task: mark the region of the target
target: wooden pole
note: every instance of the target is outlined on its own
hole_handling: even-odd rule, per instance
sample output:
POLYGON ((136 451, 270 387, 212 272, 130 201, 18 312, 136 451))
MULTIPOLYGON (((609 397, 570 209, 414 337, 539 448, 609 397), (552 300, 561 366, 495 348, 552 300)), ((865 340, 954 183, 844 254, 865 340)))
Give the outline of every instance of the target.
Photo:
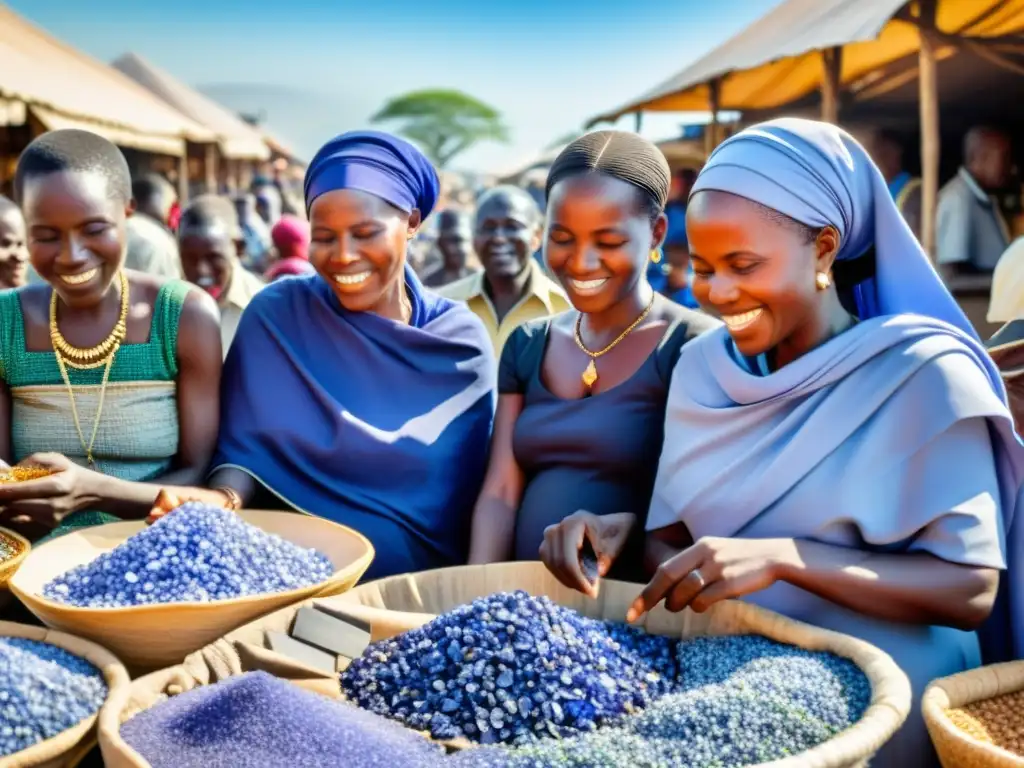
POLYGON ((708 106, 710 114, 710 120, 707 126, 705 134, 705 150, 706 156, 710 156, 717 145, 719 132, 718 115, 720 108, 720 102, 721 80, 718 78, 712 80, 708 83, 709 95, 709 102, 708 106))
POLYGON ((935 253, 937 200, 939 184, 940 135, 936 52, 937 42, 935 34, 937 0, 920 0, 919 7, 918 27, 920 42, 919 65, 919 89, 922 175, 921 202, 922 222, 921 227, 922 245, 926 253, 933 257, 935 253))
POLYGON ((643 116, 642 112, 638 111, 639 112, 634 113, 634 123, 635 121, 634 131, 639 134, 642 128, 642 120, 643 116))
POLYGON ((188 150, 188 144, 186 143, 182 154, 178 159, 178 177, 177 182, 179 203, 182 207, 187 203, 189 196, 189 173, 188 150))
POLYGON ((835 124, 839 122, 842 56, 842 48, 837 46, 822 50, 823 78, 821 87, 822 103, 822 109, 821 120, 835 124))
POLYGON ((209 143, 205 148, 204 168, 205 176, 205 184, 207 193, 216 194, 219 189, 217 167, 217 149, 215 144, 209 143))

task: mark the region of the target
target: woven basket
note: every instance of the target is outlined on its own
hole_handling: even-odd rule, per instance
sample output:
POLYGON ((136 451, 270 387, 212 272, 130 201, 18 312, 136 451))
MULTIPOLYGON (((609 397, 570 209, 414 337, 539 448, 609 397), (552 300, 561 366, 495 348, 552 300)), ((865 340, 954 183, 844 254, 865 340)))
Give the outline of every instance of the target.
MULTIPOLYGON (((1024 690, 1024 661, 1013 661, 979 668, 936 680, 928 686, 922 699, 922 710, 929 733, 944 768, 1024 768, 1024 759, 1002 748, 975 740, 955 725, 945 714, 948 709, 961 707, 995 697, 1024 690)), ((1021 721, 1024 725, 1024 712, 1020 712, 1021 721)))
MULTIPOLYGON (((78 764, 95 745, 97 715, 93 715, 54 737, 5 758, 0 758, 0 768, 67 768, 78 764)), ((21 637, 50 644, 64 649, 90 662, 102 672, 108 686, 108 701, 125 693, 129 685, 129 677, 124 667, 110 652, 95 644, 64 633, 26 625, 0 621, 0 637, 21 637)))
POLYGON ((247 522, 301 546, 315 548, 329 557, 336 570, 327 581, 297 590, 207 603, 177 603, 124 608, 95 609, 71 607, 42 598, 43 587, 54 578, 72 568, 90 562, 145 528, 144 521, 116 523, 74 531, 34 548, 10 582, 10 589, 46 625, 94 640, 112 650, 134 674, 179 663, 187 654, 210 643, 232 629, 285 606, 313 597, 337 595, 351 588, 370 565, 375 552, 368 540, 356 531, 318 517, 283 512, 245 511, 238 514, 247 522))
MULTIPOLYGON (((872 704, 858 723, 829 741, 801 755, 767 764, 762 768, 841 768, 861 766, 892 736, 908 716, 912 694, 908 679, 887 654, 858 639, 797 622, 749 604, 733 601, 718 604, 704 614, 689 612, 672 615, 659 606, 644 618, 643 625, 651 633, 681 637, 754 633, 810 650, 830 651, 855 661, 872 684, 872 704)), ((540 563, 507 563, 450 568, 370 582, 335 598, 305 602, 333 608, 369 621, 374 641, 423 625, 437 614, 494 592, 520 589, 550 598, 587 616, 621 621, 637 592, 637 585, 603 580, 599 599, 592 600, 559 584, 540 563)), ((300 605, 294 605, 235 630, 217 642, 188 657, 183 664, 140 679, 108 701, 100 715, 99 738, 107 768, 151 768, 150 764, 120 738, 119 726, 134 715, 180 692, 249 671, 263 670, 329 696, 341 698, 337 677, 309 668, 263 648, 266 630, 287 631, 300 605)))

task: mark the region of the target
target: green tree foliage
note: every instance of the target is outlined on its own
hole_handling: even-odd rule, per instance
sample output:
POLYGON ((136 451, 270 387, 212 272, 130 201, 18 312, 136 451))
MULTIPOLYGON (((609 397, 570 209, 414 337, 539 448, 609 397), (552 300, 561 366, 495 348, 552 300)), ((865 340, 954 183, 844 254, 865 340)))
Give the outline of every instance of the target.
POLYGON ((396 132, 417 144, 438 168, 444 168, 453 158, 478 143, 485 141, 508 142, 509 133, 500 113, 492 107, 461 91, 433 89, 411 92, 390 99, 371 119, 374 123, 393 122, 398 124, 396 132))

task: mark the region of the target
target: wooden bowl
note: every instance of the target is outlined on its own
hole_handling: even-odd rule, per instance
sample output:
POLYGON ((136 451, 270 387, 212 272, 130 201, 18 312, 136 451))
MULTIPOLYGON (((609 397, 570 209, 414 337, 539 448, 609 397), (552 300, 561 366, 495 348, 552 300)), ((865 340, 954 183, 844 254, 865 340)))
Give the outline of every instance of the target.
MULTIPOLYGON (((94 747, 97 740, 95 731, 99 712, 47 740, 19 752, 0 758, 0 768, 65 768, 79 763, 84 755, 94 747)), ((129 677, 123 665, 107 650, 95 644, 67 634, 32 626, 0 621, 0 637, 21 637, 59 647, 90 662, 101 671, 108 686, 107 701, 113 697, 120 701, 129 685, 129 677)))
POLYGON ((15 532, 4 528, 0 528, 0 535, 17 543, 20 547, 20 551, 13 557, 0 563, 0 609, 4 608, 11 599, 8 583, 10 579, 25 559, 31 549, 31 545, 29 541, 15 532))
POLYGON ((10 581, 10 589, 44 624, 97 642, 114 652, 132 672, 149 671, 179 662, 189 653, 208 644, 238 626, 286 606, 311 597, 337 595, 353 587, 372 562, 375 550, 366 538, 354 530, 318 517, 294 513, 249 510, 238 513, 244 521, 305 548, 315 548, 330 558, 336 572, 325 582, 290 591, 204 603, 176 603, 120 608, 99 609, 70 607, 42 597, 43 586, 66 571, 90 562, 147 527, 143 521, 116 523, 82 529, 63 535, 33 549, 10 581))

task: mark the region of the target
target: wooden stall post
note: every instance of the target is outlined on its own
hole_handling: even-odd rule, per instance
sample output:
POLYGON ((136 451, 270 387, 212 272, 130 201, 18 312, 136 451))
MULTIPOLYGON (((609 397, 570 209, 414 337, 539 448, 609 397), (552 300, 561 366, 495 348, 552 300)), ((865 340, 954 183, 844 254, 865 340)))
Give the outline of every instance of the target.
POLYGON ((189 166, 187 144, 178 160, 178 176, 177 180, 179 204, 184 207, 189 198, 189 166))
POLYGON ((926 253, 934 259, 936 240, 936 219, 939 184, 940 138, 936 48, 937 48, 936 25, 937 0, 919 0, 918 29, 920 41, 919 66, 919 89, 922 175, 921 202, 922 224, 921 229, 922 245, 926 253))
POLYGON ((642 112, 638 111, 639 112, 634 113, 634 132, 640 134, 642 127, 642 120, 643 116, 642 112))
POLYGON ((708 82, 710 121, 705 132, 705 153, 708 157, 718 144, 719 129, 718 114, 720 107, 721 79, 716 78, 708 82))
POLYGON ((825 49, 821 52, 824 73, 821 87, 822 105, 821 120, 838 125, 839 119, 842 57, 842 47, 837 46, 825 49))
POLYGON ((205 177, 205 184, 207 193, 216 194, 219 190, 217 167, 217 150, 216 145, 212 143, 208 143, 205 147, 204 169, 205 177))

